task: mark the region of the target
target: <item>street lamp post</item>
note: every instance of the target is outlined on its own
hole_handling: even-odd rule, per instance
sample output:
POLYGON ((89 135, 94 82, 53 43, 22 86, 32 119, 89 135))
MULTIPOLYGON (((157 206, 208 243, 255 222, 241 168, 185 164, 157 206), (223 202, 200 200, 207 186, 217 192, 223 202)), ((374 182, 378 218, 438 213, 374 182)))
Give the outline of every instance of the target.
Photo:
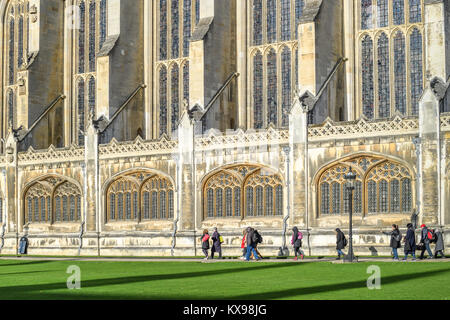
POLYGON ((353 237, 352 222, 353 200, 353 191, 355 190, 356 174, 357 173, 352 172, 351 167, 350 170, 348 174, 344 175, 344 179, 348 182, 347 183, 346 187, 348 192, 349 210, 349 248, 347 256, 343 258, 345 262, 353 262, 354 258, 353 247, 353 237))

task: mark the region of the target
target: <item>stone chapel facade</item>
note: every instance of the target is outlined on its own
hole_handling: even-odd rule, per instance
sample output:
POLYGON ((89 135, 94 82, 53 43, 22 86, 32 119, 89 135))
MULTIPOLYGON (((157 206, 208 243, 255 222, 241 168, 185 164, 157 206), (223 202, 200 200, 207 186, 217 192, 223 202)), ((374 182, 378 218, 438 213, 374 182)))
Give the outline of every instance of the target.
POLYGON ((186 256, 199 254, 201 230, 217 226, 224 237, 225 255, 239 255, 243 228, 253 226, 261 232, 265 241, 259 247, 263 255, 276 255, 279 248, 289 244, 291 227, 296 226, 304 233, 304 250, 311 255, 335 254, 335 227, 348 233, 350 203, 345 175, 350 169, 358 174, 352 203, 355 253, 364 255, 389 254, 389 238, 380 233, 395 223, 404 228, 410 221, 417 226, 423 223, 446 230, 450 227, 450 1, 439 0, 0 0, 0 99, 1 103, 0 198, 0 254, 16 254, 21 236, 29 238, 29 255, 186 256))

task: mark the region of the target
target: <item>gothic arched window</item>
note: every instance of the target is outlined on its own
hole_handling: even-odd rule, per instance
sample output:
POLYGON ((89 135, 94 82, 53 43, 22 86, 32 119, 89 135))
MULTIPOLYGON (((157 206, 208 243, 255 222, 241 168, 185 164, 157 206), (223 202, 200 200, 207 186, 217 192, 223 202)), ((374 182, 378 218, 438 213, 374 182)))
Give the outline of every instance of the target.
POLYGON ((387 27, 389 23, 389 5, 388 0, 378 0, 377 3, 378 15, 377 13, 378 23, 378 28, 387 27))
POLYGON ((167 110, 167 70, 165 66, 163 66, 160 71, 159 74, 159 117, 160 135, 167 133, 167 121, 168 117, 167 110))
MULTIPOLYGON (((9 69, 9 85, 13 85, 15 80, 15 46, 14 48, 15 40, 15 21, 13 17, 10 19, 9 26, 9 44, 8 57, 9 63, 8 61, 9 69)), ((12 9, 12 13, 14 12, 12 9)))
POLYGON ((267 116, 267 123, 269 124, 271 123, 276 125, 278 120, 278 105, 277 82, 277 56, 274 49, 271 49, 267 57, 267 111, 268 109, 267 116))
POLYGON ((412 198, 411 175, 409 169, 402 165, 391 161, 369 156, 358 156, 347 160, 340 161, 322 172, 317 181, 319 192, 317 198, 319 202, 318 207, 321 215, 349 213, 349 192, 347 188, 348 182, 344 179, 344 175, 348 173, 350 165, 357 176, 353 193, 353 212, 357 214, 378 214, 395 213, 410 214, 412 210, 412 198))
POLYGON ((8 123, 8 127, 13 128, 15 127, 15 94, 13 90, 11 88, 7 93, 7 97, 8 123))
POLYGON ((423 76, 422 39, 422 35, 418 29, 414 29, 410 36, 410 68, 411 90, 411 113, 417 116, 419 109, 419 99, 423 91, 423 76))
POLYGON ((99 46, 101 49, 103 45, 106 40, 107 34, 107 0, 101 0, 100 5, 100 42, 99 46))
POLYGON ((295 32, 296 40, 298 37, 298 25, 303 14, 304 7, 305 5, 304 0, 295 0, 295 32))
POLYGON ((393 21, 395 25, 399 25, 404 24, 405 18, 404 20, 405 15, 404 4, 404 0, 393 0, 393 21))
POLYGON ((85 17, 86 9, 85 2, 81 1, 79 5, 80 21, 80 27, 78 31, 78 73, 80 74, 84 73, 85 63, 85 31, 86 21, 85 17))
POLYGON ((97 25, 96 16, 96 4, 93 0, 90 4, 89 9, 89 72, 95 72, 96 70, 96 23, 97 25))
POLYGON ((395 110, 403 114, 407 113, 406 112, 406 74, 405 43, 405 39, 403 33, 399 30, 394 37, 394 63, 395 85, 395 110))
POLYGON ((389 41, 385 33, 383 33, 378 40, 378 92, 378 107, 379 111, 378 114, 380 118, 388 118, 390 115, 390 78, 389 45, 389 41))
POLYGON ((263 127, 263 91, 262 93, 263 85, 263 59, 262 54, 258 52, 253 59, 253 90, 254 126, 257 130, 263 127))
POLYGON ((56 223, 61 222, 70 223, 80 221, 81 215, 75 213, 81 211, 81 193, 80 188, 73 183, 66 180, 60 177, 55 177, 51 176, 37 181, 31 184, 24 194, 24 200, 26 204, 25 209, 25 223, 56 223), (79 198, 80 201, 74 201, 79 198), (51 203, 55 203, 54 207, 51 203), (54 212, 51 210, 54 208, 54 212))
POLYGON ((374 100, 373 65, 373 41, 368 35, 363 38, 362 43, 362 58, 361 62, 362 74, 362 93, 363 109, 363 113, 367 118, 372 119, 374 115, 374 100))
POLYGON ((281 58, 281 65, 282 87, 282 126, 289 126, 289 114, 291 106, 291 93, 292 89, 291 84, 291 51, 287 47, 282 51, 281 58))
POLYGON ((184 64, 183 69, 183 99, 189 103, 190 94, 189 89, 189 61, 188 61, 184 64))
POLYGON ((88 97, 88 101, 89 113, 95 117, 96 103, 96 82, 94 77, 90 77, 88 85, 89 90, 88 97))
POLYGON ((216 173, 207 179, 204 185, 203 193, 204 205, 204 218, 222 218, 241 217, 242 213, 240 208, 244 207, 244 215, 248 217, 259 216, 283 216, 283 193, 282 182, 278 175, 264 172, 259 167, 239 166, 231 166, 224 169, 216 173), (242 193, 246 196, 241 197, 242 193))

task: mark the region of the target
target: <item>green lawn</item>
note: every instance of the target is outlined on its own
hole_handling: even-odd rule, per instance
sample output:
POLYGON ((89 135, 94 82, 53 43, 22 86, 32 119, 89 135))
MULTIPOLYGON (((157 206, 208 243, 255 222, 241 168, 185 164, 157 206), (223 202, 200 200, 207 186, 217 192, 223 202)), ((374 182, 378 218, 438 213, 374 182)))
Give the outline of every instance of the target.
POLYGON ((351 264, 332 264, 328 262, 276 263, 248 263, 236 262, 203 264, 199 262, 150 262, 28 261, 0 260, 0 299, 215 299, 383 299, 424 299, 441 300, 450 298, 450 262, 424 263, 385 263, 379 262, 351 264), (366 284, 368 276, 367 269, 372 263, 381 267, 381 290, 368 290, 366 284), (68 290, 65 283, 70 275, 65 272, 70 265, 78 265, 81 270, 81 290, 68 290))

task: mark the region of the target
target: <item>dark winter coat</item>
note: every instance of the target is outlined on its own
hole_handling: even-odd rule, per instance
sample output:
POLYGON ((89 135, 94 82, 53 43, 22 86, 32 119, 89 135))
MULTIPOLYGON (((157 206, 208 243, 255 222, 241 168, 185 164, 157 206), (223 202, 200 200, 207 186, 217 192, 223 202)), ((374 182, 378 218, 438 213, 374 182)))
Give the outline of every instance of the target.
POLYGON ((344 240, 345 236, 343 232, 339 229, 336 230, 337 232, 336 249, 339 250, 341 250, 345 248, 344 240))
POLYGON ((248 228, 247 235, 247 246, 253 246, 253 248, 256 244, 255 242, 254 244, 253 237, 254 233, 254 229, 250 228, 249 230, 248 228))
POLYGON ((390 232, 383 232, 384 234, 389 235, 391 236, 390 245, 391 248, 401 248, 401 241, 402 237, 400 231, 397 229, 394 230, 390 232))
POLYGON ((212 236, 211 238, 213 242, 213 250, 214 248, 216 252, 219 252, 221 250, 220 235, 217 231, 215 231, 212 236))
POLYGON ((430 241, 428 238, 428 231, 429 231, 427 227, 424 227, 421 231, 421 241, 419 242, 427 244, 425 243, 428 243, 429 245, 430 241))
POLYGON ((206 250, 210 249, 209 236, 209 234, 206 234, 201 237, 202 245, 202 249, 206 250), (206 241, 204 241, 205 236, 208 236, 206 241))
POLYGON ((436 242, 435 251, 445 250, 444 249, 444 242, 443 235, 440 231, 436 231, 435 233, 436 237, 436 242))
POLYGON ((407 235, 406 233, 405 240, 405 246, 404 248, 405 254, 415 252, 416 248, 416 244, 415 233, 413 228, 408 228, 407 235))
POLYGON ((298 248, 302 246, 302 240, 300 239, 298 239, 299 233, 299 231, 297 227, 294 227, 292 231, 293 231, 292 239, 291 240, 291 244, 296 248, 298 248))

